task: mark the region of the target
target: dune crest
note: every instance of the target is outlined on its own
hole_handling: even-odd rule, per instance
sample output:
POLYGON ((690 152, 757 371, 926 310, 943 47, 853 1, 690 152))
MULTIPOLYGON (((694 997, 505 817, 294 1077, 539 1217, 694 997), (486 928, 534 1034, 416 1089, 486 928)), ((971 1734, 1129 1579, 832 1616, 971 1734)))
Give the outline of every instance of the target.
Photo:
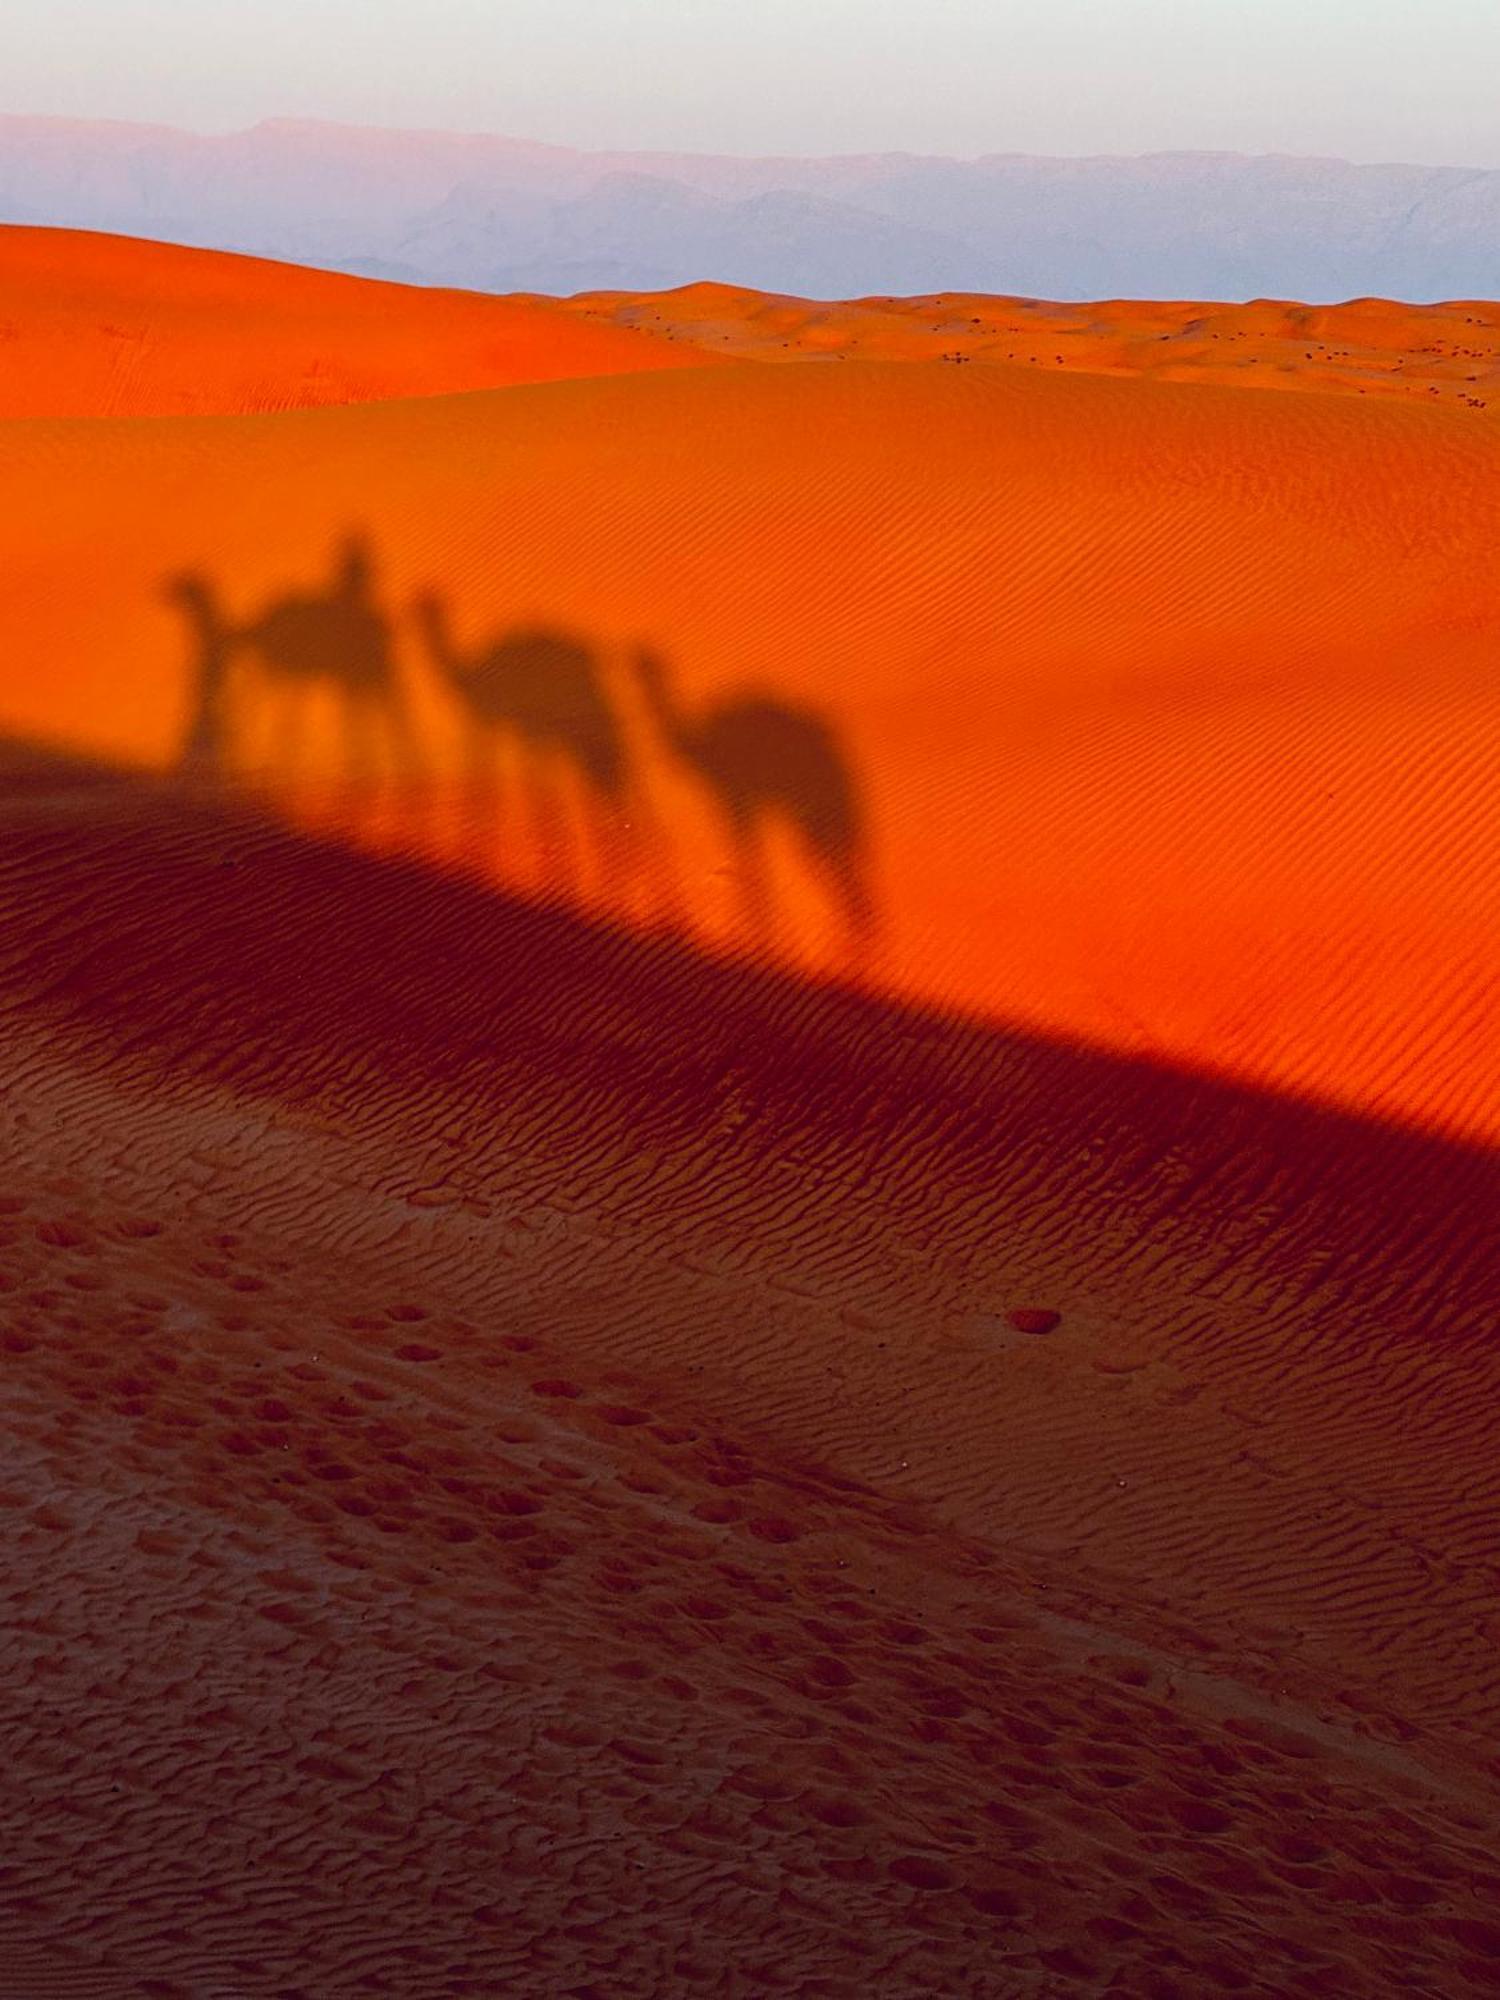
POLYGON ((203 415, 295 410, 590 375, 703 365, 704 358, 632 329, 582 323, 547 301, 398 286, 253 258, 86 232, 0 225, 0 418, 203 415))

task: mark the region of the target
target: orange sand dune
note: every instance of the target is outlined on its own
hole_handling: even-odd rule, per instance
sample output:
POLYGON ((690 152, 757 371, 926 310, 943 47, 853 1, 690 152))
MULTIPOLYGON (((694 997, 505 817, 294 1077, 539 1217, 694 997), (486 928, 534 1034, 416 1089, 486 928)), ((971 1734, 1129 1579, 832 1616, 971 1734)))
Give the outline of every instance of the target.
POLYGON ((579 322, 547 302, 389 285, 250 258, 78 231, 0 225, 0 417, 165 415, 298 409, 587 375, 678 367, 703 361, 647 334, 579 322))
MULTIPOLYGON (((1484 411, 870 358, 850 366, 691 366, 302 411, 13 420, 0 427, 0 1720, 6 1841, 0 1967, 22 2000, 784 1994, 1388 2000, 1500 1990, 1497 1392, 1497 587, 1500 431, 1484 411)), ((696 348, 556 314, 562 357, 587 333, 696 362, 696 348)), ((296 275, 254 265, 276 324, 304 323, 296 275)))
POLYGON ((1478 300, 1416 306, 1372 297, 1324 307, 1267 299, 1242 305, 1126 300, 1073 303, 962 293, 842 302, 811 301, 714 284, 699 284, 657 294, 585 294, 561 303, 590 323, 628 327, 694 345, 709 354, 776 362, 865 359, 995 363, 1256 387, 1414 398, 1472 409, 1486 408, 1500 378, 1500 307, 1478 300))
MULTIPOLYGON (((749 690, 823 718, 859 810, 857 867, 879 923, 854 955, 836 879, 785 842, 772 848, 776 956, 883 991, 1478 1137, 1500 1133, 1500 1064, 1493 986, 1500 907, 1500 823, 1494 807, 1499 432, 1475 415, 1122 381, 868 364, 856 370, 725 369, 574 382, 293 417, 10 427, 5 443, 9 564, 0 580, 0 726, 161 771, 183 752, 217 639, 285 595, 326 590, 346 535, 364 538, 391 638, 410 755, 364 817, 368 839, 421 849, 733 952, 750 948, 748 850, 736 844, 720 779, 672 750, 637 672, 643 645, 664 658, 679 713, 696 721, 749 690), (671 834, 626 882, 586 858, 561 874, 527 845, 537 824, 512 781, 514 824, 477 845, 432 821, 467 798, 465 732, 478 718, 444 675, 510 629, 559 627, 591 652, 646 814, 671 834), (436 589, 447 631, 434 643, 414 607, 436 589), (207 601, 193 608, 172 591, 185 572, 207 601), (430 803, 402 807, 397 784, 426 786, 430 803)), ((262 672, 247 650, 225 757, 296 765, 289 803, 338 778, 354 746, 326 740, 340 709, 337 665, 311 689, 262 672)))

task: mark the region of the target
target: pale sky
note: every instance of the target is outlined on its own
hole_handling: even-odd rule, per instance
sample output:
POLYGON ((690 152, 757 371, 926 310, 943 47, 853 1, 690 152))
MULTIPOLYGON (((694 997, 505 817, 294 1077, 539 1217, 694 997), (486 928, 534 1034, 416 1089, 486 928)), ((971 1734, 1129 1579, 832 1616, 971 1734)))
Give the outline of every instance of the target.
POLYGON ((1091 153, 1192 149, 1328 154, 1363 160, 1500 167, 1500 0, 908 0, 0 0, 0 111, 153 121, 218 133, 280 116, 497 133, 589 147, 812 153, 866 151, 1091 153))

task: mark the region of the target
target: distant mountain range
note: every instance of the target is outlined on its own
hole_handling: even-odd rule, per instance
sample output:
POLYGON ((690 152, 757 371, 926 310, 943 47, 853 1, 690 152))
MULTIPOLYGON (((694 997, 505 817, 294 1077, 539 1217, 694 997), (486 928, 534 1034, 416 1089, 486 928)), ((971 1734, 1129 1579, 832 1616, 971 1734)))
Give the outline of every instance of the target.
POLYGON ((1500 171, 1207 153, 1069 159, 997 153, 967 160, 896 153, 811 159, 585 151, 499 138, 273 120, 228 136, 206 137, 157 126, 0 116, 0 221, 76 226, 154 237, 414 282, 497 290, 663 289, 705 278, 818 298, 972 290, 1064 299, 1139 296, 1241 300, 1264 295, 1326 302, 1370 293, 1416 300, 1500 296, 1500 171))

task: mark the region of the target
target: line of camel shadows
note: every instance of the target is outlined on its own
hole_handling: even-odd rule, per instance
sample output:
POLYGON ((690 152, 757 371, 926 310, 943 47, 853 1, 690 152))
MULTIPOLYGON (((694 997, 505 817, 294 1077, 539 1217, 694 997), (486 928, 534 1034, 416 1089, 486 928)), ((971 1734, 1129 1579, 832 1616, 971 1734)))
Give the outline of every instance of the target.
MULTIPOLYGON (((505 804, 502 762, 513 772, 554 889, 567 894, 576 886, 579 857, 568 800, 579 800, 607 900, 642 871, 669 862, 670 843, 653 800, 648 749, 617 697, 596 649, 574 632, 545 626, 517 626, 471 647, 456 644, 445 598, 429 589, 414 600, 408 615, 428 670, 445 689, 460 726, 468 808, 476 826, 498 825, 505 804)), ((421 779, 425 756, 396 653, 397 622, 379 601, 369 540, 355 532, 338 549, 327 588, 278 595, 249 617, 230 619, 214 581, 198 570, 168 578, 164 593, 189 622, 193 709, 178 763, 182 774, 230 784, 250 707, 259 707, 268 773, 290 782, 305 763, 310 696, 332 696, 345 780, 364 783, 384 768, 400 779, 421 779)), ((698 709, 684 707, 665 659, 643 646, 630 662, 637 707, 657 745, 705 793, 725 830, 730 866, 739 883, 739 920, 750 941, 769 942, 776 932, 774 845, 778 831, 790 834, 809 875, 823 886, 849 957, 862 958, 877 926, 868 873, 866 813, 862 793, 830 719, 815 710, 749 691, 698 709)))

